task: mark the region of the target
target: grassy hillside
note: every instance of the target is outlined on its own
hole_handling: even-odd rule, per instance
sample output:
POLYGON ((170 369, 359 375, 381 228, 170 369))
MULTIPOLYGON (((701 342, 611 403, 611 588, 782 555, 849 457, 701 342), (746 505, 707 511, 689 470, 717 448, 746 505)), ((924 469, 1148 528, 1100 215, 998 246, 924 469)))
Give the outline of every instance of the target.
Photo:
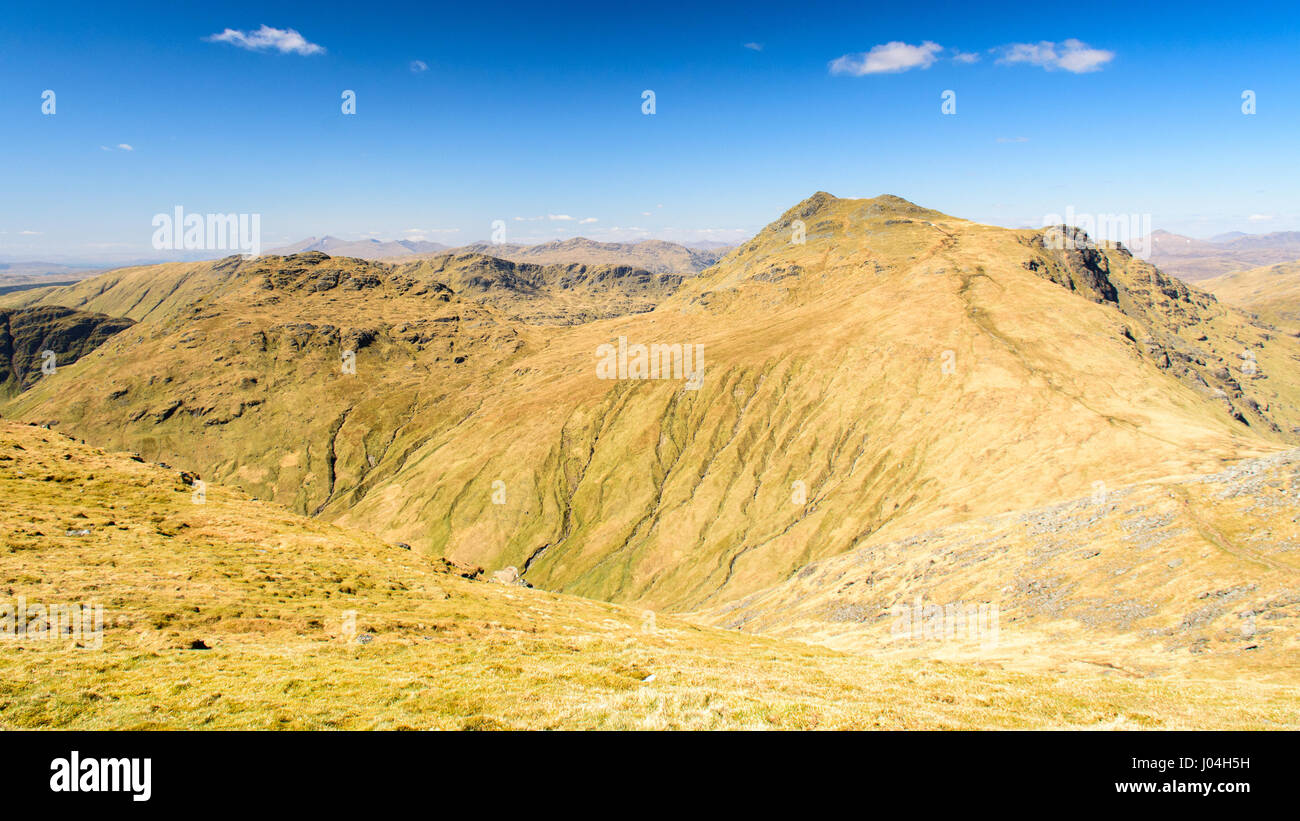
POLYGON ((848 201, 818 193, 701 275, 642 291, 644 277, 618 277, 613 315, 596 278, 566 289, 554 275, 480 257, 394 266, 308 254, 113 275, 42 297, 102 308, 110 300, 142 324, 9 404, 6 412, 158 460, 185 465, 303 512, 493 569, 514 564, 538 587, 668 610, 710 608, 785 581, 813 561, 955 523, 1081 497, 1098 482, 1115 488, 1180 474, 1217 472, 1236 460, 1275 452, 1300 441, 1300 345, 1116 249, 1073 237, 1060 248, 1045 231, 1013 231, 961 221, 892 197, 848 201), (703 346, 704 378, 697 391, 680 380, 599 379, 597 352, 618 340, 703 346), (524 317, 537 298, 570 321, 524 317), (355 374, 339 367, 346 351, 355 351, 355 374))
POLYGON ((1259 315, 1266 321, 1276 325, 1291 335, 1300 336, 1300 261, 1279 264, 1233 272, 1198 283, 1199 287, 1215 295, 1225 303, 1259 315))
MULTIPOLYGON (((792 637, 892 659, 937 658, 990 661, 1006 667, 1062 674, 1106 670, 1134 678, 1153 675, 1239 677, 1300 683, 1294 661, 1300 651, 1300 450, 1243 461, 1218 474, 1179 477, 1122 488, 1097 487, 1091 495, 1048 507, 978 519, 864 547, 810 564, 783 584, 699 614, 707 622, 742 630, 792 637), (996 635, 956 628, 947 636, 947 608, 956 605, 965 613, 971 605, 997 607, 996 635), (942 637, 908 629, 918 604, 945 608, 942 637)), ((919 613, 923 619, 939 615, 932 610, 919 613)))
POLYGON ((938 661, 897 663, 694 625, 666 616, 542 591, 463 579, 444 563, 211 483, 197 503, 194 477, 91 447, 42 428, 0 422, 0 581, 5 605, 101 603, 105 626, 99 640, 28 636, 0 638, 0 726, 7 728, 446 728, 1125 728, 1300 728, 1295 688, 1276 684, 1028 674, 938 661))

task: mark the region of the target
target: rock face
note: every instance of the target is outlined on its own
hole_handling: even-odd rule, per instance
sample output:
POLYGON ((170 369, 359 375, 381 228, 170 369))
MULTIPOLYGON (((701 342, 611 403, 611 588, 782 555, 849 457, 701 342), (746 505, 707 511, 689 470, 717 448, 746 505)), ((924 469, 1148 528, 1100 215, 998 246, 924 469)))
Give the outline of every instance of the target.
POLYGON ((0 311, 0 397, 11 396, 28 388, 45 374, 52 374, 59 367, 69 365, 99 346, 112 335, 134 324, 133 320, 55 306, 0 311))

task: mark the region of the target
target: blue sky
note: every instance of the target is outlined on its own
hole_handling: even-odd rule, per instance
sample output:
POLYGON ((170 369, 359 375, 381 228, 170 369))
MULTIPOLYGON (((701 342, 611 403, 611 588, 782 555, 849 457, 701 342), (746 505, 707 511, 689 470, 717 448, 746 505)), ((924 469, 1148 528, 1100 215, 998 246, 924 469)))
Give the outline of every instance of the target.
POLYGON ((816 189, 847 197, 892 193, 955 215, 1003 225, 1039 225, 1048 213, 1152 214, 1153 226, 1191 235, 1300 229, 1298 142, 1300 129, 1300 16, 1287 4, 1207 5, 1093 2, 1074 9, 1033 4, 928 3, 542 4, 143 4, 10 5, 0 37, 0 179, 0 259, 153 257, 151 217, 180 205, 190 212, 260 213, 265 247, 311 235, 428 239, 455 245, 488 238, 492 220, 505 219, 510 242, 582 235, 605 239, 735 240, 751 234, 816 189), (294 50, 253 47, 261 26, 299 33, 304 45, 294 50), (357 92, 357 114, 340 113, 344 89, 357 92), (40 112, 44 89, 56 91, 55 115, 40 112), (956 91, 956 115, 941 113, 943 91, 956 91), (1256 93, 1257 114, 1243 115, 1241 94, 1256 93), (645 88, 657 95, 654 115, 641 113, 645 88))

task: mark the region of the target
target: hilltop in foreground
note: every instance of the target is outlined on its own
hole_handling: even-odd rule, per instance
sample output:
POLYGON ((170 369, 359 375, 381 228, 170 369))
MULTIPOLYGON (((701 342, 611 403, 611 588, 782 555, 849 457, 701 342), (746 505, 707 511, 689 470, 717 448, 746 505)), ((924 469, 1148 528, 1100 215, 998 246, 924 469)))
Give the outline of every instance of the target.
POLYGON ((0 422, 0 576, 7 616, 20 596, 28 608, 28 634, 0 636, 0 727, 337 729, 662 728, 1300 728, 1296 689, 1274 685, 1022 675, 991 668, 929 661, 889 663, 805 645, 707 628, 637 610, 536 590, 460 578, 459 570, 360 533, 313 520, 167 468, 104 452, 45 429, 0 422), (98 638, 38 635, 37 624, 52 604, 102 604, 104 629, 98 638))

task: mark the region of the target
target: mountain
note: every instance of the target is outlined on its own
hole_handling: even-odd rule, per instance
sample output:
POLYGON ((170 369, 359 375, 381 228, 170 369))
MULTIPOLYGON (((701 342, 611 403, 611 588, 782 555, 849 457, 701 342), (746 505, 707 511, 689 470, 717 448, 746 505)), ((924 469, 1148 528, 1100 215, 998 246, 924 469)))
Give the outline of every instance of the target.
POLYGON ((1257 314, 1291 333, 1300 335, 1300 261, 1280 264, 1234 272, 1198 282, 1198 286, 1211 293, 1226 303, 1257 314))
POLYGON ((448 246, 435 242, 411 240, 384 240, 372 239, 349 241, 330 236, 326 236, 319 239, 312 237, 296 243, 267 251, 268 255, 286 255, 304 252, 320 252, 335 256, 341 256, 368 259, 385 259, 435 253, 446 250, 448 246))
POLYGON ((322 252, 331 256, 381 260, 447 253, 490 256, 517 262, 551 265, 625 266, 660 274, 696 273, 717 262, 731 247, 720 243, 707 243, 690 247, 661 240, 650 240, 626 243, 603 243, 580 237, 532 245, 500 244, 481 242, 455 248, 432 242, 403 240, 385 241, 374 239, 351 242, 327 236, 320 239, 312 238, 268 251, 269 255, 288 255, 305 252, 322 252))
POLYGON ((624 265, 658 273, 697 273, 714 264, 730 250, 729 245, 709 248, 691 247, 660 240, 649 240, 625 243, 600 242, 579 237, 571 239, 525 246, 521 245, 479 243, 456 250, 463 252, 474 252, 519 262, 550 264, 624 265))
MULTIPOLYGON (((516 263, 475 253, 446 253, 404 262, 384 262, 332 256, 314 250, 282 257, 268 255, 251 262, 233 256, 213 263, 177 263, 122 269, 60 289, 11 294, 0 298, 0 306, 66 305, 141 320, 189 320, 208 297, 240 288, 242 278, 254 272, 288 282, 293 276, 306 275, 309 284, 292 283, 313 293, 341 286, 347 291, 377 290, 383 300, 435 296, 445 302, 454 292, 470 298, 477 305, 490 305, 505 316, 530 324, 574 324, 649 310, 681 285, 682 275, 657 274, 625 265, 543 264, 516 263), (424 283, 413 291, 413 281, 424 283)), ((276 283, 269 278, 263 287, 274 290, 276 283)))
POLYGON ((1231 681, 1114 680, 1029 674, 931 660, 896 662, 699 626, 668 616, 518 586, 489 583, 474 569, 432 560, 367 534, 291 513, 282 507, 133 455, 105 451, 42 428, 0 421, 0 526, 6 537, 0 571, 9 592, 7 619, 24 607, 0 657, 0 728, 451 729, 1171 728, 1298 728, 1295 687, 1231 681), (83 632, 50 640, 48 624, 58 608, 76 609, 83 632), (297 706, 285 709, 286 689, 297 706))
MULTIPOLYGON (((888 552, 908 539, 1006 515, 1028 515, 1107 489, 1165 486, 1201 504, 1199 480, 1300 445, 1300 342, 1127 254, 1068 229, 1011 230, 964 221, 891 196, 856 201, 818 192, 696 277, 654 279, 650 271, 526 265, 467 253, 389 263, 305 253, 115 271, 35 300, 133 318, 139 324, 5 404, 4 415, 48 424, 101 445, 180 465, 303 514, 487 569, 517 566, 537 588, 725 622, 724 607, 775 592, 826 560, 888 552), (693 363, 657 379, 627 378, 652 344, 663 345, 665 371, 691 351, 693 363)), ((1281 550, 1290 534, 1286 510, 1260 509, 1261 542, 1247 540, 1227 514, 1197 514, 1212 547, 1182 539, 1174 551, 1122 552, 1171 513, 1132 489, 1148 514, 1130 522, 1128 508, 1100 511, 1113 545, 1100 547, 1111 578, 1051 553, 1069 540, 1070 521, 1052 521, 1004 546, 1020 576, 1003 560, 981 563, 955 587, 938 588, 928 565, 912 567, 899 596, 980 595, 1016 617, 1023 655, 1050 668, 1072 645, 1052 638, 1068 628, 1121 668, 1159 669, 1140 630, 1166 630, 1177 615, 1191 622, 1160 651, 1210 676, 1238 646, 1217 643, 1229 611, 1199 617, 1188 600, 1226 601, 1274 621, 1239 663, 1278 674, 1296 607, 1285 598, 1297 580, 1281 550), (1142 600, 1120 576, 1136 567, 1166 587, 1142 600), (1130 601, 1151 620, 1097 621, 1130 601), (1208 565, 1190 561, 1207 548, 1225 554, 1208 565)), ((1293 493, 1288 473, 1260 478, 1261 500, 1293 493)), ((959 536, 943 535, 933 561, 959 560, 959 536)), ((770 630, 798 629, 817 641, 819 629, 775 621, 770 630)))
POLYGON ((1208 242, 1214 244, 1225 244, 1251 235, 1238 231, 1234 231, 1216 235, 1210 238, 1208 242))
POLYGON ((99 272, 102 268, 66 265, 57 263, 34 261, 0 262, 0 293, 26 288, 57 284, 65 284, 91 276, 99 272))
POLYGON ((625 265, 569 263, 544 265, 515 262, 471 252, 454 252, 429 258, 425 261, 400 268, 401 276, 430 277, 459 294, 529 324, 576 324, 628 314, 647 312, 682 285, 683 275, 656 273, 625 265))
POLYGON ((1300 232, 1278 232, 1261 235, 1254 235, 1235 232, 1219 235, 1209 240, 1198 240, 1157 229, 1141 243, 1150 249, 1145 258, 1166 272, 1186 281, 1196 282, 1237 270, 1300 259, 1300 232))

